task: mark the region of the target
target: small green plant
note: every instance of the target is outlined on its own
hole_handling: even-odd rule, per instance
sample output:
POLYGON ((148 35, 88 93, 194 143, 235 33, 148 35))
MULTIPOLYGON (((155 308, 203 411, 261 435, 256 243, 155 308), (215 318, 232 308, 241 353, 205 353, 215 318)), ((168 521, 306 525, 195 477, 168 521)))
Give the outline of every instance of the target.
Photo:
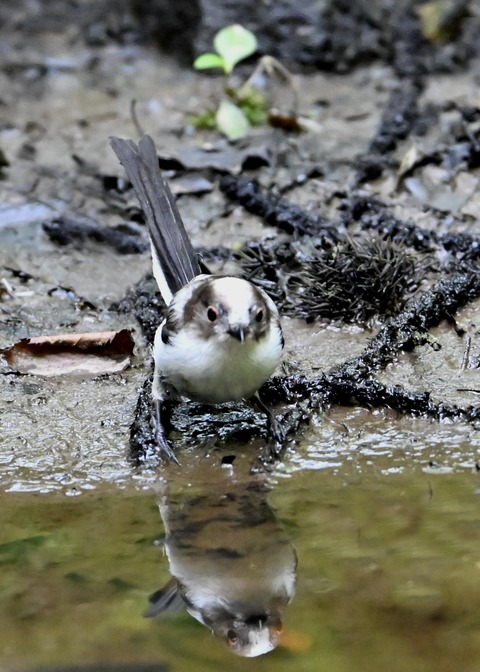
MULTIPOLYGON (((248 134, 251 124, 255 122, 252 112, 252 103, 249 96, 234 87, 230 83, 230 77, 236 65, 256 52, 258 44, 255 35, 237 23, 221 29, 214 37, 214 47, 217 53, 206 53, 199 56, 193 64, 195 69, 200 70, 218 68, 222 70, 225 76, 224 91, 225 95, 220 102, 216 110, 195 116, 193 122, 197 127, 210 128, 216 128, 230 139, 238 139, 248 134)), ((255 118, 259 117, 259 106, 258 102, 253 106, 255 118)), ((266 116, 264 112, 260 122, 265 121, 266 116)), ((265 104, 262 99, 260 107, 265 104)))
POLYGON ((206 53, 199 56, 192 65, 198 70, 217 68, 221 69, 225 75, 224 88, 224 95, 216 109, 193 117, 193 123, 198 127, 219 129, 228 139, 238 139, 248 134, 251 126, 267 123, 271 118, 272 111, 268 98, 254 83, 263 73, 271 77, 274 73, 287 83, 293 93, 295 114, 297 107, 297 93, 292 76, 284 66, 271 56, 263 56, 259 61, 253 73, 247 81, 238 86, 232 85, 231 76, 236 65, 256 52, 258 45, 255 34, 236 23, 219 31, 214 38, 214 47, 217 53, 206 53))

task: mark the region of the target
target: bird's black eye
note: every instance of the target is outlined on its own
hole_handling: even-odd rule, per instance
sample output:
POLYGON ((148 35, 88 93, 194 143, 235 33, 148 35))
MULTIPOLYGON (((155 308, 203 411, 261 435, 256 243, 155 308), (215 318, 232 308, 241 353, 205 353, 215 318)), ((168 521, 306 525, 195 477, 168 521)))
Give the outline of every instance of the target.
POLYGON ((209 306, 207 310, 207 317, 211 322, 215 322, 218 318, 219 314, 218 310, 214 307, 213 306, 209 306))
POLYGON ((264 315, 264 311, 260 308, 258 308, 255 315, 255 319, 257 323, 260 323, 263 319, 264 315))
POLYGON ((238 637, 238 636, 235 630, 231 629, 230 628, 227 632, 227 637, 230 642, 230 643, 234 643, 237 641, 238 637))

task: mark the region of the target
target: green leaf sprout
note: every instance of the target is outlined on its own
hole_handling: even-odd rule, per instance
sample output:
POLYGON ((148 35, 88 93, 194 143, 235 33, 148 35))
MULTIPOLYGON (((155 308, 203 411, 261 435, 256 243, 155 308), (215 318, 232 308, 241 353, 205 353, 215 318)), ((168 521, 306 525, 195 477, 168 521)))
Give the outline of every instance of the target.
POLYGON ((222 29, 214 36, 214 46, 217 53, 206 53, 199 56, 194 62, 194 69, 222 68, 226 75, 230 75, 234 68, 239 62, 252 55, 257 50, 258 44, 255 35, 249 30, 238 24, 233 24, 222 29))

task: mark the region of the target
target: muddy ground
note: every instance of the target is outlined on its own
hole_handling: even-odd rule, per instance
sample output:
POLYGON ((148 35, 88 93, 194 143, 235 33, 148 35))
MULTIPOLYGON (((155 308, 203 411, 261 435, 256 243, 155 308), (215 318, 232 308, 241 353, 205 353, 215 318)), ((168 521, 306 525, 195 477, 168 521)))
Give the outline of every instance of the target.
MULTIPOLYGON (((195 130, 188 120, 221 94, 221 80, 181 66, 149 41, 105 39, 96 45, 68 20, 37 25, 26 7, 18 13, 2 46, 2 121, 0 143, 3 158, 0 219, 2 280, 0 345, 6 348, 22 338, 51 334, 127 328, 133 330, 136 346, 133 365, 121 374, 85 379, 70 376, 48 379, 3 372, 1 430, 3 473, 4 489, 49 489, 89 487, 100 479, 121 483, 133 477, 128 461, 129 433, 139 390, 150 368, 146 338, 133 314, 116 310, 120 301, 150 270, 145 236, 133 196, 115 183, 124 174, 108 144, 108 136, 139 137, 132 115, 132 100, 139 125, 154 136, 161 157, 177 159, 177 177, 207 177, 207 194, 191 194, 192 187, 178 182, 180 208, 195 246, 208 251, 222 247, 223 256, 209 255, 215 269, 242 269, 224 250, 238 250, 242 244, 279 238, 290 241, 289 235, 227 198, 219 187, 218 162, 223 173, 256 178, 265 189, 280 192, 310 216, 339 230, 356 231, 354 202, 379 199, 381 215, 405 226, 418 226, 417 236, 435 235, 426 263, 415 243, 403 245, 414 266, 427 265, 428 271, 418 282, 417 294, 450 273, 452 265, 464 263, 476 273, 475 258, 444 243, 443 235, 459 232, 471 235, 470 250, 479 232, 478 146, 480 62, 475 54, 473 37, 469 55, 459 64, 436 66, 409 51, 413 72, 399 72, 400 55, 393 53, 393 61, 362 64, 343 75, 318 72, 296 74, 300 97, 300 114, 310 120, 310 130, 297 135, 266 127, 255 128, 249 137, 233 146, 214 132, 195 130), (120 248, 80 231, 68 240, 54 234, 72 222, 80 227, 124 227, 127 243, 120 248), (244 156, 262 156, 248 166, 244 156)), ((475 302, 456 315, 457 329, 444 323, 438 327, 439 350, 424 344, 411 354, 399 354, 379 376, 383 382, 430 393, 434 400, 475 406, 479 343, 477 326, 478 315, 475 302)), ((319 313, 302 320, 294 308, 284 318, 287 346, 283 374, 318 375, 361 351, 386 317, 376 313, 358 323, 327 320, 319 313)), ((453 54, 456 42, 454 37, 442 43, 425 41, 425 53, 453 54)), ((478 8, 473 2, 462 33, 473 36, 478 8)))

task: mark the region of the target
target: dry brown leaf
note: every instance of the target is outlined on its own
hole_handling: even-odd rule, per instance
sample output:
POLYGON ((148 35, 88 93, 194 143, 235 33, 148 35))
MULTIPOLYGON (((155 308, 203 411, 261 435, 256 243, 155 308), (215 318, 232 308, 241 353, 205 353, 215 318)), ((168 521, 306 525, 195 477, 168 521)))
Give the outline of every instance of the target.
POLYGON ((11 347, 3 351, 3 356, 11 368, 18 373, 26 373, 48 377, 64 375, 95 375, 120 372, 128 366, 133 352, 134 343, 130 331, 125 329, 117 332, 113 331, 92 333, 66 334, 23 339, 11 347))
POLYGON ((397 174, 399 178, 403 177, 413 169, 422 158, 422 154, 417 146, 413 145, 405 152, 402 158, 397 174))
POLYGON ((462 21, 468 14, 468 2, 465 0, 432 0, 420 6, 417 10, 420 19, 423 36, 428 40, 434 42, 445 41, 453 38, 458 31, 462 21))

